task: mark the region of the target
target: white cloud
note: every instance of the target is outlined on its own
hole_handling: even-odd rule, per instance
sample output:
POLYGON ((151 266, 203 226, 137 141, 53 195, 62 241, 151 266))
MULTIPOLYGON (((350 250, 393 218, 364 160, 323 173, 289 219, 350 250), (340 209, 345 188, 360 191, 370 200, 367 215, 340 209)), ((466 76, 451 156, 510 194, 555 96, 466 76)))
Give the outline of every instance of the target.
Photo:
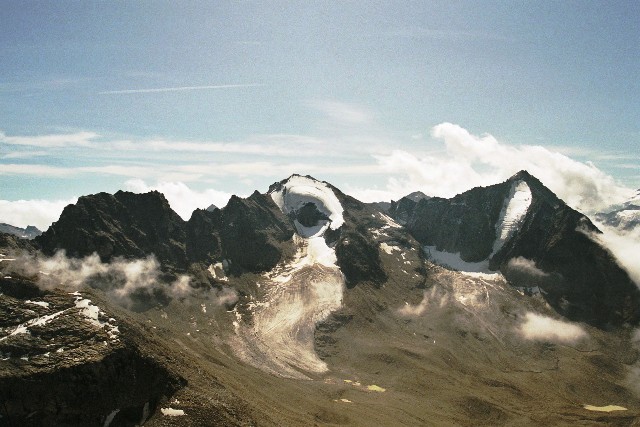
POLYGON ((96 139, 99 135, 93 132, 81 132, 66 134, 59 134, 36 136, 8 136, 0 132, 0 142, 11 145, 15 145, 30 146, 48 148, 71 147, 86 147, 92 145, 92 140, 96 139))
POLYGON ((186 220, 190 218, 193 211, 198 208, 205 209, 213 204, 220 208, 224 207, 232 194, 210 189, 202 191, 198 191, 191 189, 185 184, 181 182, 159 182, 154 186, 150 186, 141 180, 130 180, 125 183, 125 189, 132 192, 141 193, 152 191, 158 191, 164 194, 173 210, 186 220))
POLYGON ((57 221, 65 206, 75 203, 78 199, 70 199, 68 200, 57 200, 53 201, 43 200, 22 200, 14 201, 0 200, 0 222, 8 223, 15 226, 24 228, 29 225, 33 225, 42 230, 46 230, 50 226, 52 222, 57 221))
POLYGON ((587 337, 587 334, 581 326, 571 323, 555 319, 528 311, 525 317, 524 321, 518 329, 519 334, 524 338, 528 340, 553 342, 567 344, 571 344, 587 337))
POLYGON ((490 185, 504 180, 523 169, 534 175, 572 207, 589 212, 598 210, 629 197, 631 190, 619 184, 611 177, 592 164, 579 162, 561 154, 540 146, 515 146, 502 143, 490 135, 476 136, 459 126, 451 123, 442 123, 432 128, 432 136, 444 142, 446 150, 444 153, 430 154, 420 158, 413 154, 402 150, 396 150, 387 155, 376 155, 377 162, 388 172, 397 176, 389 180, 387 188, 394 197, 400 197, 418 189, 431 196, 449 197, 479 185, 490 185))
POLYGON ((242 154, 266 156, 298 157, 303 156, 308 157, 322 155, 326 141, 313 137, 298 135, 274 134, 272 135, 253 136, 244 141, 221 142, 217 141, 186 141, 163 139, 139 140, 120 140, 101 144, 103 149, 112 149, 128 151, 137 151, 187 153, 209 153, 242 154))

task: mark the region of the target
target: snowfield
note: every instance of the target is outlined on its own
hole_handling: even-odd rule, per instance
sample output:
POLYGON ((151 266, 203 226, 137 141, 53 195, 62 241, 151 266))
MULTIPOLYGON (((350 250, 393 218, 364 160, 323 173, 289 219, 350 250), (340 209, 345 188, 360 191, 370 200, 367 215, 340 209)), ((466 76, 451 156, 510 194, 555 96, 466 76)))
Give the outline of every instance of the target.
POLYGON ((295 175, 288 179, 282 187, 280 191, 275 191, 271 193, 271 197, 284 214, 288 214, 301 208, 306 204, 310 202, 315 204, 319 211, 330 217, 330 228, 336 230, 345 222, 342 215, 343 210, 342 206, 330 187, 319 181, 306 177, 295 175))
POLYGON ((506 200, 497 223, 496 224, 496 239, 493 246, 493 254, 497 253, 507 241, 511 238, 521 225, 525 217, 532 200, 532 195, 529 187, 526 182, 521 180, 512 184, 508 200, 506 200))
POLYGON ((272 193, 272 198, 284 213, 293 212, 310 202, 315 204, 319 210, 329 217, 331 221, 321 220, 314 226, 306 227, 295 220, 297 232, 293 239, 298 251, 290 263, 280 265, 264 275, 265 281, 258 284, 265 293, 260 302, 249 303, 249 309, 252 314, 252 322, 244 322, 241 316, 237 316, 234 326, 236 331, 234 349, 241 359, 254 366, 282 377, 309 379, 302 371, 313 373, 322 373, 328 370, 327 364, 316 355, 314 347, 314 333, 317 324, 327 318, 331 312, 341 307, 345 282, 344 277, 338 266, 334 249, 330 248, 325 241, 324 234, 328 228, 338 228, 344 221, 342 217, 343 209, 333 191, 323 183, 295 175, 283 187, 282 191, 272 193))

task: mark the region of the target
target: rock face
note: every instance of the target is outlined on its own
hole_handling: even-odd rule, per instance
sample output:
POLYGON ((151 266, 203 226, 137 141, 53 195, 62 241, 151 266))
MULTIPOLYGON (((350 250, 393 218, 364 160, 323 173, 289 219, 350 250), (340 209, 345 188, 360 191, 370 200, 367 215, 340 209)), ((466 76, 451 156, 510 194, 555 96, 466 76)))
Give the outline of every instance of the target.
POLYGON ((61 249, 66 250, 69 256, 78 257, 88 256, 96 252, 103 261, 109 261, 116 257, 133 258, 142 258, 153 253, 163 266, 170 266, 178 270, 186 270, 187 260, 185 250, 185 223, 170 207, 167 201, 160 192, 141 194, 119 191, 113 195, 104 193, 81 197, 76 204, 67 206, 63 211, 59 220, 40 236, 36 240, 44 253, 50 255, 61 249))
POLYGON ((421 200, 411 208, 411 201, 401 200, 397 205, 406 207, 390 212, 396 215, 407 215, 406 229, 425 246, 435 246, 437 250, 460 254, 463 261, 474 262, 488 260, 490 269, 508 273, 510 261, 521 257, 532 262, 541 272, 537 274, 553 275, 554 280, 542 281, 541 286, 547 301, 559 312, 571 319, 584 321, 599 326, 610 324, 637 323, 640 318, 640 293, 625 271, 619 267, 611 253, 590 239, 587 233, 599 233, 598 229, 583 215, 569 207, 527 172, 522 171, 503 183, 486 187, 475 188, 450 199, 434 198, 421 200), (517 198, 512 191, 520 183, 524 183, 531 195, 528 206, 509 203, 517 198), (516 212, 510 216, 510 208, 516 212))
POLYGON ((208 264, 218 261, 227 260, 230 272, 238 274, 244 271, 261 272, 273 268, 283 257, 290 256, 295 252, 290 241, 294 232, 293 224, 278 208, 269 196, 255 192, 249 198, 243 199, 233 195, 225 208, 212 211, 195 210, 187 224, 187 252, 190 262, 200 262, 208 264))
POLYGON ((50 255, 61 249, 65 250, 68 256, 83 257, 96 252, 106 263, 117 257, 132 258, 143 258, 154 253, 165 272, 184 272, 194 264, 206 266, 214 262, 228 261, 232 272, 239 273, 246 271, 258 272, 270 269, 284 256, 294 253, 288 242, 293 234, 293 227, 289 218, 282 214, 270 198, 257 192, 245 199, 234 196, 224 209, 196 210, 188 222, 183 221, 170 207, 163 195, 157 192, 138 194, 126 192, 118 192, 113 195, 105 193, 81 197, 77 204, 67 206, 58 221, 36 240, 44 253, 50 255))
POLYGON ((346 195, 336 188, 331 187, 344 208, 344 223, 337 233, 327 237, 335 239, 335 249, 339 266, 346 278, 347 287, 353 287, 362 282, 369 282, 379 286, 387 280, 387 276, 381 264, 377 242, 372 237, 369 230, 381 227, 385 224, 375 215, 378 211, 372 207, 346 195))
POLYGON ((608 252, 587 236, 598 231, 583 215, 571 209, 533 177, 523 171, 502 184, 471 190, 451 199, 410 197, 395 202, 389 218, 377 205, 365 204, 312 177, 293 176, 247 198, 233 197, 224 209, 195 210, 188 222, 180 220, 160 194, 104 193, 79 199, 36 243, 0 233, 0 425, 192 426, 209 425, 413 425, 428 422, 438 425, 564 425, 576 422, 627 425, 640 417, 627 373, 639 364, 631 327, 608 328, 638 321, 638 291, 608 252), (106 275, 73 283, 42 267, 20 271, 18 264, 45 258, 38 254, 20 257, 20 250, 32 251, 37 243, 49 254, 62 247, 72 256, 83 256, 97 250, 106 262, 116 257, 143 258, 155 253, 166 273, 187 272, 201 286, 175 298, 134 309, 113 298, 106 275), (428 260, 425 246, 481 264, 504 275, 473 275, 445 268, 428 260), (608 402, 630 408, 621 414, 590 414, 582 404, 608 402), (531 405, 532 395, 545 400, 546 405, 531 405), (562 316, 591 323, 575 325, 562 316), (65 290, 44 288, 47 284, 69 288, 65 290))
POLYGON ((7 252, 14 251, 27 250, 27 251, 35 249, 32 241, 18 237, 13 234, 11 234, 0 232, 0 247, 7 252))

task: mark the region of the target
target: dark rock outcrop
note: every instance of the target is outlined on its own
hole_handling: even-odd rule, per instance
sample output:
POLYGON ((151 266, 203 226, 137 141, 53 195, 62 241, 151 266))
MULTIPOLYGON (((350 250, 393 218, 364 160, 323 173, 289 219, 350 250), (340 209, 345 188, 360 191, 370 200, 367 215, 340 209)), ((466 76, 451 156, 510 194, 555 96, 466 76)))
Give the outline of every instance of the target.
POLYGON ((185 249, 185 223, 170 207, 164 196, 157 191, 141 194, 119 191, 113 195, 104 193, 81 197, 76 204, 65 207, 59 219, 49 229, 36 239, 45 254, 51 255, 62 248, 72 257, 84 257, 96 252, 103 261, 109 261, 116 257, 133 258, 141 258, 154 254, 163 267, 183 271, 187 268, 187 259, 185 249))
POLYGON ((295 252, 291 241, 294 231, 292 222, 279 209, 269 196, 255 192, 249 198, 243 199, 233 195, 224 209, 211 211, 195 210, 187 224, 187 251, 190 261, 208 263, 225 260, 229 261, 229 269, 232 274, 238 274, 244 271, 259 272, 271 269, 284 257, 290 256, 295 252))
POLYGON ((347 286, 351 288, 362 282, 369 282, 379 286, 387 280, 387 276, 381 264, 377 242, 371 236, 369 229, 381 227, 383 223, 376 214, 378 210, 373 207, 357 200, 350 196, 346 195, 336 188, 329 185, 339 200, 343 208, 344 224, 336 231, 325 235, 330 244, 335 244, 335 248, 338 265, 345 276, 347 286))
POLYGON ((117 257, 129 258, 143 258, 153 254, 159 261, 163 270, 171 273, 187 271, 192 264, 206 265, 227 259, 233 273, 240 273, 245 271, 258 272, 268 270, 274 266, 283 258, 294 253, 290 242, 294 229, 290 219, 283 215, 270 197, 256 192, 245 200, 234 195, 224 209, 196 210, 188 222, 183 221, 170 207, 163 195, 157 192, 138 194, 126 192, 118 192, 113 195, 105 193, 81 197, 76 204, 67 206, 58 221, 36 240, 44 253, 50 255, 63 248, 70 257, 84 257, 96 252, 105 263, 117 257))
POLYGON ((407 230, 423 245, 434 246, 439 250, 455 253, 460 252, 461 258, 470 262, 475 262, 485 259, 490 255, 496 234, 495 224, 498 220, 503 204, 511 186, 511 182, 507 182, 493 186, 473 189, 449 199, 437 197, 422 200, 417 203, 408 199, 403 199, 397 204, 397 208, 393 213, 406 223, 407 230))

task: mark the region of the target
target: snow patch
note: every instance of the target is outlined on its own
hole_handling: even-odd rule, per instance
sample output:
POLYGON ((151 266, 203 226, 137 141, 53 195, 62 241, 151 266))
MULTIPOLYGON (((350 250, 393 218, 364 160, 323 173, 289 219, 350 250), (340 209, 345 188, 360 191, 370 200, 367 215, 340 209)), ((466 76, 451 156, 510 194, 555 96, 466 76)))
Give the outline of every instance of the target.
POLYGON ((471 273, 475 273, 494 274, 489 268, 489 261, 485 260, 478 262, 469 262, 462 260, 459 253, 453 253, 437 250, 435 246, 424 246, 423 249, 429 260, 437 264, 466 274, 471 273))
POLYGON ((106 322, 100 320, 100 316, 105 314, 100 310, 98 306, 91 304, 91 300, 82 298, 81 296, 76 296, 75 303, 75 307, 81 309, 81 313, 85 318, 86 321, 91 324, 100 329, 106 327, 110 340, 118 340, 119 330, 118 326, 112 324, 112 317, 106 322))
POLYGON ((388 227, 393 228, 401 228, 403 227, 399 224, 393 219, 387 215, 383 213, 379 213, 381 219, 385 221, 388 227))
POLYGON ((503 246, 514 234, 520 227, 532 202, 532 194, 530 189, 525 181, 520 180, 512 184, 509 195, 504 204, 498 220, 496 224, 496 239, 494 242, 492 255, 497 253, 503 246))
POLYGON ((44 316, 40 316, 36 318, 23 323, 15 327, 13 331, 4 337, 0 338, 0 342, 5 340, 11 336, 30 333, 29 328, 33 326, 45 326, 49 323, 54 319, 62 314, 68 310, 63 310, 52 314, 44 316))
POLYGON ((176 409, 168 407, 169 408, 161 408, 161 413, 166 416, 172 416, 170 417, 180 416, 184 416, 185 414, 184 410, 178 409, 176 409))
POLYGON ((400 249, 396 246, 390 245, 384 242, 380 243, 380 248, 386 253, 390 255, 392 255, 394 251, 400 251, 400 249))
POLYGON ((228 279, 225 272, 226 269, 223 263, 224 262, 217 262, 219 263, 212 264, 208 267, 208 271, 209 271, 213 278, 222 281, 228 281, 228 279))
POLYGON ((113 421, 115 417, 118 413, 120 410, 121 409, 116 409, 110 413, 105 419, 103 426, 104 427, 109 427, 110 425, 113 421))
POLYGON ((36 301, 26 300, 25 303, 29 304, 38 305, 45 308, 49 308, 49 304, 48 302, 40 301, 36 301))

